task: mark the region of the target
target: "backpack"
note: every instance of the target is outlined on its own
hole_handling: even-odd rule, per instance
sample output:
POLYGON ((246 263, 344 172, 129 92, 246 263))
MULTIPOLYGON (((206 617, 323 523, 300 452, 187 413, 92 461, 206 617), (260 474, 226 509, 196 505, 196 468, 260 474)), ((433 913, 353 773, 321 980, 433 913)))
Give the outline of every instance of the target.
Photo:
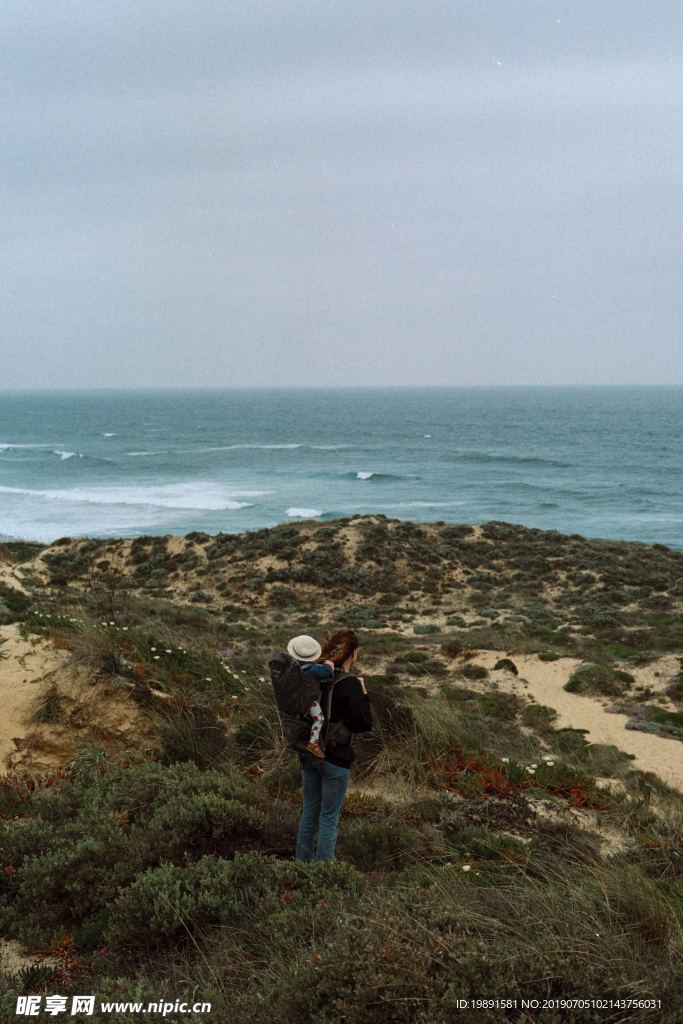
POLYGON ((326 750, 349 742, 353 732, 341 722, 331 722, 331 710, 333 690, 336 683, 348 677, 347 673, 336 674, 326 682, 322 691, 319 680, 304 672, 298 662, 287 653, 283 652, 274 656, 269 663, 270 677, 287 747, 296 753, 305 753, 310 736, 311 722, 308 712, 312 702, 317 701, 322 705, 325 722, 319 739, 320 745, 326 750))

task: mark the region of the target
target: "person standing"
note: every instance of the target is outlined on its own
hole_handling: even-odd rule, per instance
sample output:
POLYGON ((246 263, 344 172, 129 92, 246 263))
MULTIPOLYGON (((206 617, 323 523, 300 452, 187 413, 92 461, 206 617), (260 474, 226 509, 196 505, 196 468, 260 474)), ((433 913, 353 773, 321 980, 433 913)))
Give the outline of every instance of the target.
POLYGON ((299 755, 301 764, 303 805, 296 842, 295 858, 302 861, 334 859, 340 813, 349 784, 350 768, 355 756, 352 744, 352 735, 372 730, 372 714, 370 702, 362 677, 351 674, 351 668, 357 660, 360 649, 358 636, 353 630, 343 629, 326 636, 318 661, 331 661, 335 667, 332 696, 330 721, 325 723, 325 760, 319 760, 309 753, 299 755))

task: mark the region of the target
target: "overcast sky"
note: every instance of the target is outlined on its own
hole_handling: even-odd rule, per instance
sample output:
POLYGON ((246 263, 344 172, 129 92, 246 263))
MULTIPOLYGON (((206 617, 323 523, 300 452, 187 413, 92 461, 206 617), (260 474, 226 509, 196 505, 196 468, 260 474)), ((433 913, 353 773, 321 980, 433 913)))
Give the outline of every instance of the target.
POLYGON ((683 7, 665 0, 149 0, 4 0, 0 13, 2 361, 0 387, 229 385, 683 383, 683 7))

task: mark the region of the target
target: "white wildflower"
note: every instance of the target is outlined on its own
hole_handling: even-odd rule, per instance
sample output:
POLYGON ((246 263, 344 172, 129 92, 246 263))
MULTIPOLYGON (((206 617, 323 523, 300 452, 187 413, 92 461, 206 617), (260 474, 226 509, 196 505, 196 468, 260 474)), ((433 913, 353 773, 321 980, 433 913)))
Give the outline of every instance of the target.
POLYGON ((160 656, 158 655, 154 655, 153 658, 153 660, 160 660, 160 656))
POLYGON ((554 766, 555 762, 551 760, 546 762, 547 767, 551 767, 554 766))
POLYGON ((464 864, 466 865, 462 865, 462 871, 467 872, 469 872, 471 869, 471 865, 469 864, 464 864))
POLYGON ((527 767, 526 770, 529 774, 533 775, 535 774, 535 770, 533 768, 529 767, 527 767))
POLYGON ((170 654, 172 653, 172 649, 165 649, 165 653, 170 654))
POLYGON ((508 757, 502 757, 501 760, 502 762, 507 764, 508 762, 509 764, 510 760, 508 757))
POLYGON ((205 681, 212 681, 212 677, 205 677, 205 681))

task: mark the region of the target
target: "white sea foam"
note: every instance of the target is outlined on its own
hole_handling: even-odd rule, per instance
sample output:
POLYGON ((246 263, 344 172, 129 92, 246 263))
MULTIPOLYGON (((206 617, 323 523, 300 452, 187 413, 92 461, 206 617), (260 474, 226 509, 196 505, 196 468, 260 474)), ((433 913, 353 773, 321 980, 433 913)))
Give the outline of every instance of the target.
POLYGON ((106 432, 102 435, 105 437, 109 437, 118 436, 116 433, 108 432, 106 432))
POLYGON ((0 451, 4 451, 18 449, 34 449, 49 448, 52 446, 47 443, 8 443, 0 443, 0 451))
POLYGON ((356 473, 356 478, 360 480, 367 480, 371 479, 374 475, 374 473, 370 471, 360 471, 356 473))
POLYGON ((189 449, 180 449, 174 448, 155 451, 140 450, 127 452, 127 456, 136 457, 166 455, 173 456, 180 454, 201 455, 205 453, 247 450, 295 450, 302 449, 326 451, 338 450, 355 447, 347 444, 327 445, 320 445, 305 443, 236 443, 227 445, 194 447, 189 449))
POLYGON ((291 518, 317 518, 323 514, 322 510, 311 508, 304 508, 292 507, 286 510, 286 515, 291 518))
POLYGON ((173 454, 198 454, 204 452, 240 450, 292 450, 304 448, 314 450, 339 450, 354 447, 349 444, 322 445, 300 442, 302 443, 237 443, 226 445, 205 447, 189 449, 173 449, 173 454))
POLYGON ((230 511, 252 506, 252 502, 237 500, 243 498, 259 497, 270 492, 264 491, 241 490, 200 481, 180 484, 107 487, 47 489, 43 490, 0 486, 0 493, 23 495, 65 502, 111 506, 155 507, 181 510, 230 511))
POLYGON ((58 450, 53 450, 53 454, 58 455, 62 461, 75 457, 76 453, 75 452, 58 450))

